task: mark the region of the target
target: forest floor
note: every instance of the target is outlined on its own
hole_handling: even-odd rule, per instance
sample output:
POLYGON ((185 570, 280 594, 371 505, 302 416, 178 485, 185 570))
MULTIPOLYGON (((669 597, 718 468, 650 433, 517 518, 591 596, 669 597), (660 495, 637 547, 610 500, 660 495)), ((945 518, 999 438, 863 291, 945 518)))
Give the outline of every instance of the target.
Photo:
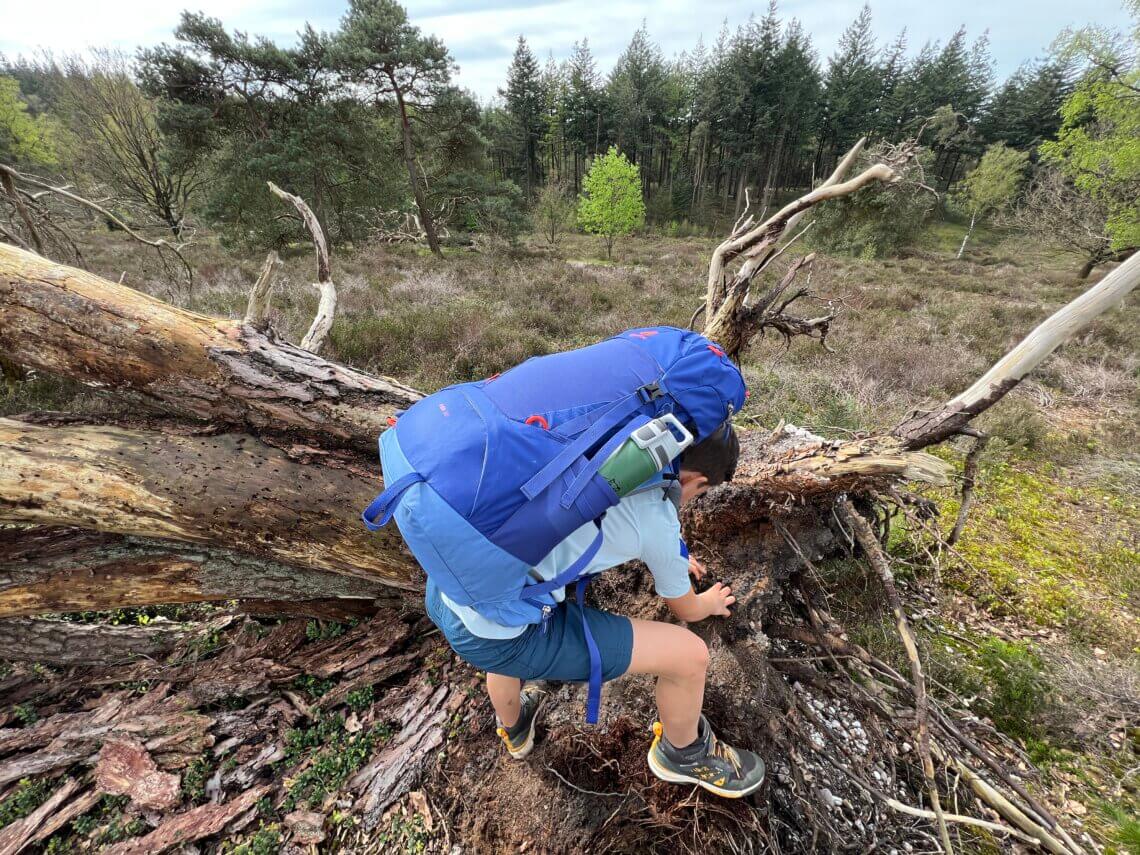
MULTIPOLYGON (((168 662, 126 666, 93 676, 91 670, 0 664, 0 756, 17 746, 44 745, 52 713, 90 711, 113 701, 138 716, 192 690, 181 664, 217 659, 221 669, 254 644, 270 645, 278 670, 243 692, 195 697, 216 744, 239 745, 256 718, 280 749, 269 759, 182 746, 165 761, 182 775, 182 805, 208 806, 219 787, 242 782, 242 770, 272 769, 277 795, 246 806, 242 820, 199 841, 200 851, 268 852, 309 839, 298 809, 315 809, 326 818, 321 851, 407 851, 549 847, 551 794, 570 787, 586 797, 572 826, 589 828, 616 849, 638 849, 630 834, 640 826, 658 844, 694 827, 679 816, 732 823, 735 809, 652 782, 642 768, 650 717, 619 716, 598 733, 579 732, 577 695, 556 691, 549 726, 574 729, 574 739, 541 748, 525 768, 504 761, 472 671, 450 657, 412 613, 386 655, 431 649, 428 684, 404 670, 378 676, 379 652, 344 652, 362 638, 357 628, 323 622, 236 619, 188 639, 168 662), (409 703, 450 682, 457 689, 431 702, 445 711, 440 763, 421 787, 385 810, 378 830, 364 835, 361 815, 343 793, 379 785, 359 780, 374 753, 396 751, 411 723, 409 703), (575 778, 566 744, 599 759, 591 776, 575 778), (621 837, 606 838, 615 813, 633 814, 621 837), (339 654, 341 669, 313 665, 339 654)), ((1140 311, 1140 295, 1100 319, 980 421, 993 438, 982 459, 977 500, 961 541, 950 550, 900 520, 891 531, 891 553, 929 670, 932 695, 952 707, 971 710, 1016 744, 1032 787, 1107 851, 1140 853, 1140 311)), ((1088 287, 1073 276, 1077 265, 1011 236, 982 231, 961 261, 953 259, 962 229, 940 223, 919 247, 894 260, 819 256, 810 283, 820 302, 841 307, 825 350, 813 343, 761 340, 742 363, 753 394, 737 421, 745 427, 771 427, 781 420, 842 438, 891 426, 912 407, 962 390, 1045 316, 1088 287)), ((411 247, 370 246, 333 254, 333 272, 341 298, 326 355, 428 389, 494 373, 531 355, 583 344, 645 322, 685 325, 701 298, 712 239, 645 236, 618 242, 613 261, 601 260, 598 240, 570 235, 556 251, 531 238, 516 252, 449 249, 442 261, 411 247)), ((202 240, 189 254, 198 274, 193 288, 166 286, 152 257, 117 235, 99 234, 85 248, 90 269, 206 314, 239 316, 262 259, 202 240)), ((903 671, 906 663, 888 610, 860 563, 839 560, 820 565, 833 613, 859 643, 903 671)), ((164 815, 107 795, 34 844, 30 851, 130 850, 164 815)), ((297 342, 316 308, 311 249, 300 244, 283 253, 272 319, 281 336, 297 342)), ((8 390, 0 414, 102 406, 97 393, 53 377, 35 377, 8 390)), ((66 779, 63 767, 0 783, 0 834, 36 811, 66 779)), ((126 610, 82 618, 119 623, 178 622, 197 628, 226 618, 220 606, 126 610)), ((957 493, 950 489, 927 491, 943 511, 935 526, 946 534, 957 510, 957 493)), ((612 601, 646 615, 659 606, 627 588, 612 601)), ((612 692, 636 705, 649 687, 629 679, 612 692)), ((965 851, 998 848, 996 840, 975 835, 965 839, 965 851)), ((963 448, 940 450, 960 468, 963 448)))

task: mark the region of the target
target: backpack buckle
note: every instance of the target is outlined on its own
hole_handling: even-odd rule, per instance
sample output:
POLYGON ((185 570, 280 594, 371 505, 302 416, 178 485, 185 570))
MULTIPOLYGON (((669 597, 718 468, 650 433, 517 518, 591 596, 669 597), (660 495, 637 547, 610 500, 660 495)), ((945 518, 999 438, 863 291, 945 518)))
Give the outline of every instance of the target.
POLYGON ((638 395, 645 404, 664 396, 664 392, 657 381, 644 385, 637 390, 638 395))

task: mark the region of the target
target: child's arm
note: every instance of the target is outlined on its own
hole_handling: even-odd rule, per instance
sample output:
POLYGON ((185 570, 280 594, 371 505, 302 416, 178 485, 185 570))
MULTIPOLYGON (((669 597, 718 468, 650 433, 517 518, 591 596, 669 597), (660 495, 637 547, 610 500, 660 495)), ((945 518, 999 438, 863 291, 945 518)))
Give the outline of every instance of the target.
POLYGON ((730 615, 729 607, 736 601, 729 586, 718 581, 711 587, 700 594, 695 593, 691 588, 684 596, 665 599, 672 613, 679 619, 688 622, 696 622, 715 615, 730 615))

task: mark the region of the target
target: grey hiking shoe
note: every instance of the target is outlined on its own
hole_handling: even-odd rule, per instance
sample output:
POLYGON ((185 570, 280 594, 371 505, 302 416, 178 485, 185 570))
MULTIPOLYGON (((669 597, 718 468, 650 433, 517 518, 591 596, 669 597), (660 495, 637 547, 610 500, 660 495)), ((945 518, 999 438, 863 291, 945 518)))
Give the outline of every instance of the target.
POLYGON ((524 759, 533 749, 537 715, 548 694, 546 690, 538 686, 527 686, 522 689, 520 696, 520 715, 515 725, 508 730, 496 717, 496 731, 504 743, 510 756, 515 759, 524 759))
POLYGON ((674 748, 664 736, 661 722, 654 722, 655 737, 648 754, 648 762, 650 769, 656 777, 669 782, 695 784, 719 796, 730 798, 740 798, 757 790, 764 781, 765 765, 762 759, 753 752, 729 746, 717 738, 703 714, 698 724, 698 739, 694 744, 683 749, 674 748))

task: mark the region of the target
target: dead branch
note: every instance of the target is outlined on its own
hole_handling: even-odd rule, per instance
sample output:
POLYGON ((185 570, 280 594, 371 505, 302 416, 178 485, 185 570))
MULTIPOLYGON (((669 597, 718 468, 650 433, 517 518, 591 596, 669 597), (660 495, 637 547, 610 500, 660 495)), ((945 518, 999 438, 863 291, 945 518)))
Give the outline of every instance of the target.
POLYGON ((278 197, 292 204, 300 214, 312 238, 317 258, 317 281, 314 285, 320 296, 317 312, 301 343, 301 348, 317 354, 323 345, 332 323, 336 308, 337 292, 331 277, 328 248, 324 232, 316 216, 305 202, 298 196, 286 192, 272 182, 267 182, 270 190, 278 197))
MULTIPOLYGON (((790 225, 794 224, 803 213, 818 203, 851 194, 872 183, 891 183, 899 180, 899 175, 888 165, 880 163, 872 166, 856 177, 844 182, 827 183, 789 204, 774 215, 746 233, 729 239, 717 248, 710 268, 709 287, 705 308, 708 319, 703 331, 709 338, 720 343, 731 356, 735 357, 748 342, 739 329, 740 311, 746 301, 753 279, 769 265, 777 253, 777 246, 790 225), (742 255, 745 259, 730 281, 725 282, 725 264, 742 255)), ((846 169, 853 158, 845 157, 840 167, 846 169)))
POLYGON ((271 250, 268 254, 262 268, 249 296, 243 322, 255 329, 264 332, 268 324, 268 318, 274 282, 275 269, 281 263, 278 254, 271 250))
POLYGON ((1002 398, 1059 346, 1100 315, 1118 305, 1140 282, 1140 254, 1131 257, 1109 273, 1094 286, 1060 309, 1038 326, 972 385, 953 399, 933 409, 917 409, 892 430, 892 435, 900 439, 906 448, 917 449, 940 442, 961 431, 970 421, 1002 398))
POLYGON ((32 218, 13 181, 14 171, 0 163, 0 185, 11 200, 26 228, 30 238, 38 253, 42 255, 44 251, 43 242, 32 218))
POLYGON ((103 206, 82 196, 72 192, 65 187, 57 187, 45 182, 18 172, 7 165, 0 164, 0 172, 8 176, 9 180, 14 179, 33 186, 39 187, 48 192, 62 197, 95 211, 112 222, 135 240, 154 248, 161 254, 164 250, 175 254, 185 271, 188 287, 193 285, 193 270, 181 251, 182 245, 176 246, 163 239, 153 241, 141 236, 103 206))
POLYGON ((839 506, 842 517, 851 528, 869 562, 880 578, 895 617, 896 625, 910 664, 915 705, 916 735, 924 775, 933 810, 937 817, 939 833, 944 851, 949 855, 953 850, 942 808, 932 760, 925 679, 916 641, 908 621, 885 554, 867 522, 848 500, 844 499, 839 506))
POLYGON ((956 520, 953 528, 946 540, 946 545, 952 547, 957 543, 963 531, 974 497, 978 464, 981 455, 989 438, 987 434, 979 433, 974 439, 973 444, 965 459, 964 466, 960 505, 956 520))
MULTIPOLYGON (((746 250, 754 246, 761 238, 764 228, 769 224, 780 221, 781 215, 807 198, 806 195, 757 227, 751 227, 751 219, 738 219, 729 237, 716 248, 711 257, 707 280, 705 304, 710 319, 718 311, 726 293, 725 273, 727 264, 746 250)), ((842 180, 867 141, 863 138, 857 142, 836 167, 832 174, 817 190, 833 186, 842 180)), ((789 231, 801 219, 808 206, 793 212, 782 222, 781 231, 789 231)))

